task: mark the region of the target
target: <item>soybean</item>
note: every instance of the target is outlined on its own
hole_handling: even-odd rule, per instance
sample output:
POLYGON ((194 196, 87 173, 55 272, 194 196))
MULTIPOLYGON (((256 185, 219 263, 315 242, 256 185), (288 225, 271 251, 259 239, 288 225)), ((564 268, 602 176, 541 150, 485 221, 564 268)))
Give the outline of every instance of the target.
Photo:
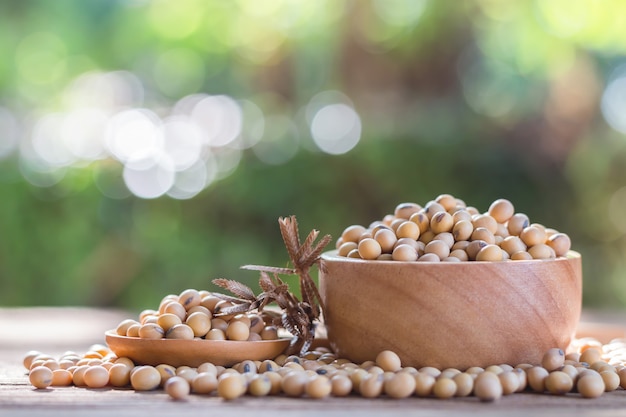
POLYGON ((158 370, 151 366, 146 365, 144 366, 140 366, 134 369, 130 375, 130 379, 131 385, 135 390, 140 391, 148 391, 156 389, 160 385, 161 381, 161 376, 158 370))
POLYGON ((174 399, 179 400, 185 399, 190 393, 191 389, 189 382, 185 379, 179 376, 175 376, 167 380, 164 385, 164 389, 167 394, 174 399))
POLYGON ((484 372, 477 375, 474 385, 474 395, 484 402, 489 402, 498 400, 503 395, 503 389, 499 378, 496 374, 489 372, 484 372))
POLYGON ((47 367, 43 366, 37 366, 30 370, 29 375, 29 381, 35 388, 40 389, 44 389, 48 387, 52 384, 53 378, 53 371, 47 367))
POLYGON ((392 374, 391 378, 385 381, 383 387, 385 394, 393 398, 405 398, 410 396, 415 392, 416 384, 414 376, 407 372, 397 372, 392 374))
POLYGON ((583 398, 597 398, 605 392, 605 385, 603 380, 601 376, 596 373, 589 373, 579 377, 576 384, 577 391, 580 393, 583 398))
POLYGON ((564 364, 565 358, 565 354, 563 350, 558 348, 552 348, 547 351, 544 355, 542 359, 541 364, 543 368, 550 372, 562 367, 564 364))
POLYGON ((232 374, 225 375, 218 380, 217 387, 217 392, 220 397, 226 400, 233 400, 240 397, 245 394, 247 387, 246 380, 244 376, 238 373, 230 373, 232 374))

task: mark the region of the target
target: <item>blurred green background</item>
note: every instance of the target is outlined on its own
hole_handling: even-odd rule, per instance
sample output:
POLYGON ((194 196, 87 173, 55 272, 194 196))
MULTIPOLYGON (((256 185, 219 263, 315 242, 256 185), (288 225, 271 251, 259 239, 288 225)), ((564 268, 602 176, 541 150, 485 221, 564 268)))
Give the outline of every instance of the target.
POLYGON ((585 307, 622 309, 626 304, 626 43, 621 19, 626 13, 626 3, 620 0, 454 1, 410 0, 236 0, 81 0, 0 0, 0 306, 37 305, 90 305, 138 309, 155 307, 164 295, 188 288, 213 289, 212 278, 225 277, 256 285, 257 273, 238 269, 243 264, 286 265, 287 257, 278 231, 278 216, 297 215, 302 235, 313 228, 337 237, 348 224, 367 224, 388 214, 401 201, 424 203, 442 193, 451 193, 483 211, 497 198, 508 198, 534 221, 567 232, 583 258, 585 307))

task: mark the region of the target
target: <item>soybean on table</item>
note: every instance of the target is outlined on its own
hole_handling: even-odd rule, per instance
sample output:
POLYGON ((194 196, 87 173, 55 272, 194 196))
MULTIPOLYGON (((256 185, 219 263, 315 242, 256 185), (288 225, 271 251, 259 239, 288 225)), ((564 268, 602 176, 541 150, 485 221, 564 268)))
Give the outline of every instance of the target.
MULTIPOLYGON (((557 396, 528 393, 516 394, 504 397, 495 403, 482 403, 473 397, 446 400, 415 398, 396 400, 387 398, 367 399, 355 396, 317 400, 282 396, 258 398, 246 396, 234 401, 225 401, 216 396, 191 395, 185 401, 175 401, 162 391, 136 392, 131 389, 92 389, 72 387, 55 387, 44 390, 36 390, 30 384, 21 360, 28 350, 38 350, 57 357, 69 349, 83 354, 93 343, 104 343, 104 331, 115 327, 123 318, 134 317, 130 312, 84 308, 15 308, 0 310, 0 416, 147 416, 154 417, 175 415, 181 413, 189 415, 237 415, 242 417, 287 416, 317 416, 323 413, 325 417, 331 417, 350 414, 364 416, 486 416, 493 415, 526 416, 530 414, 542 416, 569 415, 582 410, 586 416, 609 416, 626 415, 626 390, 619 389, 595 399, 585 399, 576 394, 557 396)), ((625 336, 626 312, 595 314, 585 311, 580 334, 607 338, 625 336)))

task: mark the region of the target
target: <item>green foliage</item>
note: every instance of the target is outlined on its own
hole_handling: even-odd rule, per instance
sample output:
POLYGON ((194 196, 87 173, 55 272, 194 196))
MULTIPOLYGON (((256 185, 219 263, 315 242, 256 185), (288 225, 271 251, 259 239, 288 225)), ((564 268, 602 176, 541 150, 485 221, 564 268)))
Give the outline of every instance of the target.
POLYGON ((257 1, 23 0, 0 2, 0 110, 8 109, 18 120, 20 148, 7 156, 1 152, 13 133, 0 127, 0 305, 99 305, 137 309, 154 307, 162 296, 189 288, 212 289, 211 279, 221 277, 240 280, 256 289, 257 274, 239 269, 242 264, 286 265, 287 257, 276 220, 281 216, 297 215, 302 233, 315 228, 336 238, 348 224, 370 224, 406 201, 424 203, 442 193, 451 193, 483 211, 495 198, 506 197, 533 220, 571 234, 574 248, 583 254, 586 306, 625 307, 626 223, 619 218, 619 190, 626 185, 626 140, 603 121, 599 102, 611 71, 619 65, 626 45, 617 17, 626 11, 625 2, 609 0, 600 8, 594 1, 438 2, 423 0, 319 1, 277 0, 257 1), (69 87, 82 73, 119 70, 132 72, 143 85, 143 94, 133 104, 163 116, 177 100, 195 93, 222 94, 255 102, 269 121, 267 131, 278 131, 274 116, 293 121, 293 132, 285 136, 299 147, 294 156, 278 164, 263 163, 251 148, 244 151, 237 168, 191 199, 180 200, 164 197, 148 200, 133 197, 121 184, 122 165, 109 158, 63 166, 49 175, 29 168, 22 157, 29 153, 35 120, 45 113, 66 111, 69 87), (317 151, 304 122, 307 103, 318 93, 330 90, 343 91, 360 116, 364 127, 359 144, 346 154, 333 156, 317 151), (116 197, 102 192, 103 185, 118 186, 116 197), (48 179, 48 186, 33 186, 31 176, 48 179))

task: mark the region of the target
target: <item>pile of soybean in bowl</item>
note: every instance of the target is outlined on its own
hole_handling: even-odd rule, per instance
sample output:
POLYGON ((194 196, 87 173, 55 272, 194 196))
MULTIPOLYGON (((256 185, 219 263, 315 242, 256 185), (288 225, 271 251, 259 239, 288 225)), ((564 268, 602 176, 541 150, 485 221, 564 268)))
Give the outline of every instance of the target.
POLYGON ((388 214, 381 220, 375 221, 368 226, 352 225, 346 228, 335 244, 339 256, 369 260, 420 261, 429 262, 492 261, 546 259, 566 256, 572 244, 568 235, 538 223, 532 223, 526 214, 516 212, 512 203, 505 199, 495 200, 483 214, 476 207, 467 206, 464 201, 449 194, 442 194, 422 206, 416 203, 400 203, 395 209, 393 214, 388 214))
POLYGON ((204 290, 188 289, 183 291, 178 295, 174 294, 166 295, 161 301, 157 310, 150 309, 142 311, 139 315, 138 320, 132 319, 123 320, 116 328, 116 333, 121 336, 136 337, 147 339, 162 339, 160 338, 191 340, 195 338, 210 340, 224 340, 247 341, 274 340, 278 339, 279 328, 273 324, 273 319, 268 312, 252 312, 236 314, 224 314, 227 310, 235 305, 232 301, 220 297, 218 293, 211 292, 204 290))
POLYGON ((607 392, 626 388, 626 339, 616 339, 604 345, 593 338, 574 340, 567 354, 558 348, 547 350, 540 364, 495 364, 486 368, 472 367, 465 370, 403 367, 399 357, 393 351, 383 351, 372 361, 357 364, 338 357, 326 347, 319 347, 300 356, 280 355, 272 360, 258 361, 247 360, 226 368, 206 362, 196 367, 161 364, 157 366, 137 365, 129 358, 116 356, 105 345, 93 345, 84 355, 68 352, 57 358, 35 351, 29 352, 24 359, 24 366, 28 369, 31 384, 39 390, 48 390, 52 387, 70 387, 132 389, 139 391, 164 390, 173 400, 185 399, 189 394, 233 400, 246 395, 258 397, 271 396, 301 397, 315 399, 350 396, 400 398, 444 398, 473 397, 481 401, 494 401, 505 395, 523 392, 563 395, 570 393, 586 398, 596 398, 607 392))

